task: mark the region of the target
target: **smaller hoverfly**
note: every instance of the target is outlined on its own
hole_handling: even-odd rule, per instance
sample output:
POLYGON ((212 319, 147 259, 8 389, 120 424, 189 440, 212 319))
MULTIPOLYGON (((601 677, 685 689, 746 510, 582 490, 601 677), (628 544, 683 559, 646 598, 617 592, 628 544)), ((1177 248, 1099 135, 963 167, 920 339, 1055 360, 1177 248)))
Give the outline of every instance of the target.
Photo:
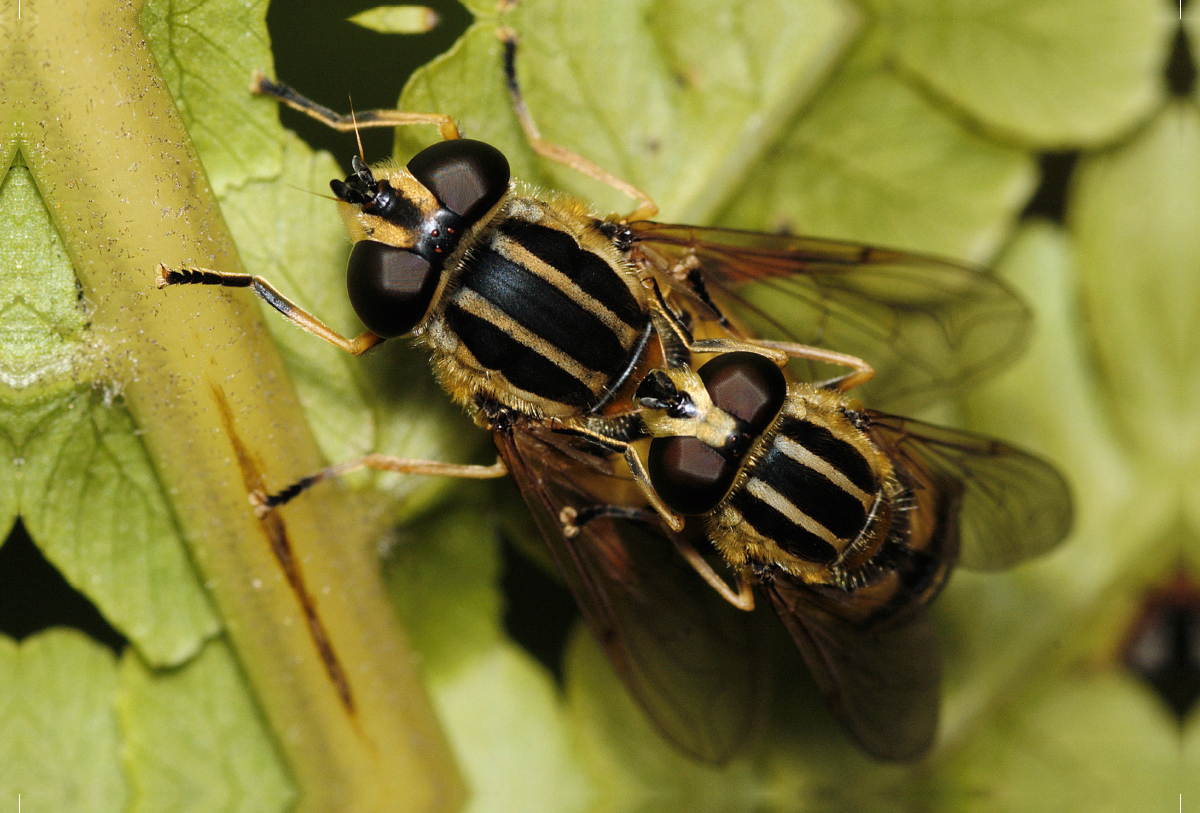
MULTIPOLYGON (((820 385, 789 382, 775 360, 751 351, 716 355, 694 371, 686 364, 653 371, 638 385, 634 398, 652 439, 641 452, 631 445, 620 452, 673 535, 694 521, 739 584, 735 593, 695 549, 696 539, 673 541, 699 574, 733 605, 752 610, 755 587, 767 595, 800 651, 832 709, 867 751, 884 759, 910 759, 929 749, 938 718, 940 662, 935 632, 924 610, 939 592, 956 562, 974 569, 1003 569, 1058 545, 1070 528, 1072 510, 1068 487, 1054 467, 1012 446, 972 434, 864 409, 843 394, 861 378, 854 373, 820 385)), ((610 509, 600 504, 581 511, 566 505, 561 512, 566 536, 577 534, 610 509)))
POLYGON ((705 541, 698 522, 680 531, 678 518, 622 467, 637 456, 621 452, 648 432, 632 395, 654 370, 689 366, 695 354, 750 353, 783 365, 793 355, 803 364, 850 365, 854 371, 841 382, 862 382, 872 369, 857 358, 871 357, 883 398, 931 400, 1006 364, 1020 351, 1029 322, 1029 311, 1009 289, 984 273, 934 258, 820 239, 660 224, 645 220, 657 210, 648 196, 576 154, 542 141, 518 92, 514 69, 515 39, 505 40, 505 71, 518 118, 535 150, 633 196, 640 204, 631 215, 600 217, 567 196, 538 196, 510 178, 507 159, 491 145, 462 138, 452 117, 381 110, 344 118, 261 76, 252 87, 341 131, 361 126, 437 125, 443 138, 401 166, 391 161, 371 168, 358 156, 347 179, 330 182, 353 240, 347 273, 348 294, 367 331, 348 340, 290 301, 261 277, 196 269, 158 268, 158 285, 201 284, 248 288, 295 324, 355 356, 392 337, 412 335, 429 350, 435 375, 448 394, 491 434, 501 458, 493 465, 459 465, 375 455, 329 467, 271 496, 257 495, 260 516, 315 484, 360 467, 420 474, 486 478, 512 474, 583 614, 631 691, 664 733, 691 754, 714 763, 728 758, 744 738, 752 713, 755 660, 747 648, 743 616, 696 575, 705 541), (559 518, 565 508, 609 505, 567 535, 559 518), (674 517, 671 529, 645 520, 649 515, 674 517), (691 330, 663 325, 686 318, 691 330))

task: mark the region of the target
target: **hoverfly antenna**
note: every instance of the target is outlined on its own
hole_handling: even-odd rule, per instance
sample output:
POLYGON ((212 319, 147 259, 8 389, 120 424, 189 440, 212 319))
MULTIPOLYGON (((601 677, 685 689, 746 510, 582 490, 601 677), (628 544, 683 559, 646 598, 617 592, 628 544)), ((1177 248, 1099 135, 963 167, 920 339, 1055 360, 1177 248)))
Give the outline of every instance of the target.
POLYGON ((360 131, 353 106, 352 98, 348 97, 350 106, 350 114, 358 147, 359 157, 365 164, 365 158, 360 131))

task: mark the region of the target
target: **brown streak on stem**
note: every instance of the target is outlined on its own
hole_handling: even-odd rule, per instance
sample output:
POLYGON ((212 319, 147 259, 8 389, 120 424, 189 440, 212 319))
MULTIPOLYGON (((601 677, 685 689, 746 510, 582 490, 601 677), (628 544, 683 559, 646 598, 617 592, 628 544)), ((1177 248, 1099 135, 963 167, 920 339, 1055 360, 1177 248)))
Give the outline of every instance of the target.
MULTIPOLYGON (((276 511, 259 518, 259 523, 304 615, 311 638, 328 676, 348 714, 354 717, 356 708, 348 677, 334 649, 316 607, 316 603, 306 586, 301 566, 295 557, 283 519, 276 511)), ((247 493, 263 490, 264 482, 260 466, 248 451, 235 431, 232 416, 223 391, 213 384, 212 393, 221 413, 221 418, 234 451, 247 493)))

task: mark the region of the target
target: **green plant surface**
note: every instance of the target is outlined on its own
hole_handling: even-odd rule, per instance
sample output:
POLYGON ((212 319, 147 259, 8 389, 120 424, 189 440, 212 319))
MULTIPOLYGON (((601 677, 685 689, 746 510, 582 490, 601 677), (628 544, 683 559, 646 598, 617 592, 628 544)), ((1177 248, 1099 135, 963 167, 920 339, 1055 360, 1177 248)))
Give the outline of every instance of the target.
MULTIPOLYGON (((523 649, 506 638, 501 622, 502 600, 496 586, 501 574, 497 529, 493 518, 469 511, 429 514, 403 528, 393 541, 385 570, 389 591, 407 628, 413 630, 413 645, 426 656, 423 671, 429 681, 433 702, 452 737, 456 757, 471 782, 471 811, 547 810, 587 811, 593 794, 579 761, 552 676, 523 649)), ((486 503, 485 489, 475 486, 463 489, 458 499, 465 504, 486 503)))
POLYGON ((118 706, 124 737, 124 753, 133 799, 130 809, 141 813, 187 813, 216 810, 244 813, 271 813, 292 810, 297 792, 253 703, 243 689, 243 679, 230 650, 223 642, 213 641, 183 668, 161 675, 148 668, 133 652, 127 652, 118 670, 121 683, 118 706))
MULTIPOLYGON (((433 384, 423 351, 392 341, 368 358, 349 358, 255 306, 245 292, 152 288, 157 262, 257 272, 347 336, 361 329, 345 301, 343 271, 349 245, 326 188, 351 156, 316 153, 278 125, 271 103, 248 94, 249 72, 272 68, 260 2, 149 3, 144 10, 110 0, 67 14, 63 0, 24 0, 22 26, 1 29, 0 159, 11 169, 0 193, 0 230, 29 235, 28 260, 1 255, 7 267, 36 269, 37 284, 0 275, 0 457, 30 461, 19 476, 0 476, 0 511, 21 516, 46 555, 132 643, 118 664, 93 645, 57 631, 0 647, 0 663, 56 664, 99 687, 66 706, 51 681, 26 680, 20 706, 0 700, 0 727, 42 731, 38 708, 63 713, 45 728, 106 755, 103 809, 169 809, 188 787, 204 787, 191 810, 278 809, 316 810, 457 809, 460 770, 470 811, 1161 810, 1200 792, 1197 714, 1181 725, 1119 663, 1118 654, 1145 588, 1199 556, 1193 321, 1198 266, 1197 98, 1166 100, 1162 80, 1174 8, 1141 0, 1048 3, 790 2, 470 0, 476 23, 405 86, 400 108, 453 113, 466 135, 496 143, 531 187, 581 195, 603 212, 632 210, 634 201, 531 152, 507 97, 498 26, 518 33, 517 73, 543 137, 576 151, 653 195, 665 220, 790 230, 932 252, 995 267, 1036 313, 1029 351, 1004 374, 942 409, 938 416, 1034 449, 1065 471, 1076 498, 1075 531, 1059 551, 1009 573, 958 573, 934 609, 945 655, 944 717, 933 753, 912 765, 880 765, 861 754, 824 708, 794 651, 763 663, 781 678, 753 742, 726 767, 693 764, 657 736, 584 629, 571 636, 561 685, 504 632, 498 526, 516 533, 511 492, 387 474, 319 486, 265 524, 252 518, 245 495, 370 451, 441 460, 491 462, 486 440, 433 384), (1021 216, 1039 178, 1036 149, 1081 149, 1064 225, 1021 216), (314 607, 342 672, 322 659, 305 609, 314 607), (299 567, 290 579, 270 549, 286 537, 299 567), (78 545, 70 520, 105 529, 97 545, 78 545), (105 733, 72 726, 68 714, 107 719, 105 733)), ((437 137, 433 127, 399 131, 395 156, 402 161, 437 137)), ((0 784, 39 752, 0 746, 0 784)), ((48 774, 23 793, 57 801, 62 780, 48 774)), ((346 75, 347 92, 371 77, 346 75)))
POLYGON ((120 763, 120 738, 113 701, 119 682, 112 653, 73 630, 52 630, 19 643, 0 637, 0 717, 0 794, 15 801, 20 794, 22 807, 90 812, 124 810, 130 794, 120 763))
POLYGON ((1147 0, 1096 3, 1082 0, 868 0, 890 35, 898 69, 950 107, 964 111, 971 119, 1002 137, 1042 149, 1093 147, 1109 141, 1152 112, 1163 100, 1163 86, 1159 79, 1164 42, 1175 32, 1175 10, 1168 4, 1147 0))

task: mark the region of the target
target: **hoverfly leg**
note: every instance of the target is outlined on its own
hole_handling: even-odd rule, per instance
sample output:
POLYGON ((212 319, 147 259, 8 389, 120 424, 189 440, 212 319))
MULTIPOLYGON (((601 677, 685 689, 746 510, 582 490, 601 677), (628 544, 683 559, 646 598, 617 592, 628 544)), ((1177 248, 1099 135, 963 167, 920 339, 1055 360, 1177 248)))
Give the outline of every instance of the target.
MULTIPOLYGON (((755 605, 753 583, 747 574, 739 575, 737 592, 719 575, 692 544, 672 534, 672 539, 678 551, 695 571, 729 603, 742 611, 752 611, 755 605)), ((569 506, 561 510, 559 518, 563 525, 563 534, 570 539, 577 535, 583 526, 592 521, 603 518, 622 519, 652 523, 659 515, 649 510, 613 505, 594 505, 579 510, 569 506)))
POLYGON ((735 593, 720 575, 715 572, 707 560, 688 542, 673 534, 672 540, 680 553, 694 570, 727 601, 738 609, 749 612, 753 610, 755 605, 753 583, 748 573, 740 573, 738 577, 738 589, 735 593))
POLYGON ((785 353, 791 358, 801 358, 851 368, 851 372, 814 385, 824 389, 833 389, 843 392, 865 383, 875 376, 875 370, 868 362, 855 356, 821 348, 796 343, 765 340, 755 340, 755 344, 785 353))
POLYGON ((694 341, 689 348, 693 353, 716 354, 735 352, 747 352, 766 357, 781 367, 786 364, 791 355, 781 349, 766 346, 761 342, 736 339, 705 339, 694 341))
POLYGON ((618 519, 641 522, 649 524, 660 518, 656 512, 645 509, 618 505, 605 504, 589 506, 579 509, 569 506, 562 509, 559 518, 563 526, 563 534, 569 538, 576 536, 583 527, 593 521, 600 519, 618 519))
POLYGON ((723 327, 730 328, 730 322, 715 301, 710 296, 702 274, 697 266, 688 270, 684 281, 698 300, 711 310, 716 317, 716 321, 723 327))
POLYGON ((845 392, 868 381, 875 376, 875 370, 868 362, 855 356, 821 348, 796 343, 765 340, 708 339, 694 341, 689 348, 694 353, 752 352, 771 359, 782 367, 792 358, 802 359, 851 368, 851 372, 831 379, 814 383, 815 387, 845 392))
MULTIPOLYGON (((659 306, 652 316, 666 351, 671 345, 681 346, 688 354, 697 353, 713 354, 733 352, 749 352, 764 356, 770 359, 781 367, 785 365, 790 355, 787 350, 765 346, 769 343, 731 338, 695 340, 691 332, 678 313, 666 301, 656 280, 651 280, 651 288, 659 306)), ((686 364, 689 359, 682 359, 686 364)))
POLYGON ((251 82, 251 91, 257 95, 268 96, 340 132, 349 132, 361 127, 393 127, 426 124, 436 125, 443 140, 452 140, 462 138, 454 118, 446 114, 409 112, 394 110, 371 110, 348 116, 340 114, 309 99, 287 85, 273 81, 256 71, 251 82))
POLYGON ((651 483, 649 475, 644 464, 632 446, 628 446, 624 453, 624 458, 639 487, 652 507, 662 518, 671 530, 677 533, 684 528, 684 519, 666 506, 651 483))
POLYGON ((490 466, 466 464, 451 464, 442 462, 399 458, 381 454, 370 454, 365 457, 328 467, 314 474, 297 481, 283 490, 270 495, 255 491, 251 496, 256 515, 261 518, 276 508, 287 503, 317 484, 364 468, 408 474, 457 477, 471 479, 491 479, 507 476, 508 470, 500 459, 490 466))
POLYGON ((370 331, 365 331, 353 339, 347 339, 279 293, 271 284, 261 277, 249 274, 222 272, 207 269, 193 268, 171 269, 161 263, 157 270, 156 286, 160 289, 171 285, 198 284, 237 288, 251 288, 255 295, 269 304, 295 325, 352 355, 360 355, 385 339, 370 331))
POLYGON ((594 445, 611 453, 622 455, 639 488, 655 513, 660 516, 672 531, 679 532, 684 526, 683 518, 669 509, 659 496, 650 481, 649 475, 643 463, 630 443, 617 437, 612 437, 596 431, 576 426, 577 427, 555 427, 554 432, 586 439, 594 445))
POLYGON ((544 140, 525 102, 517 79, 515 66, 518 36, 514 30, 502 26, 496 33, 504 45, 504 67, 507 85, 514 110, 530 145, 537 154, 568 167, 609 186, 639 202, 638 207, 622 220, 626 222, 649 219, 659 211, 658 206, 650 196, 628 182, 612 174, 597 164, 573 151, 544 140))

